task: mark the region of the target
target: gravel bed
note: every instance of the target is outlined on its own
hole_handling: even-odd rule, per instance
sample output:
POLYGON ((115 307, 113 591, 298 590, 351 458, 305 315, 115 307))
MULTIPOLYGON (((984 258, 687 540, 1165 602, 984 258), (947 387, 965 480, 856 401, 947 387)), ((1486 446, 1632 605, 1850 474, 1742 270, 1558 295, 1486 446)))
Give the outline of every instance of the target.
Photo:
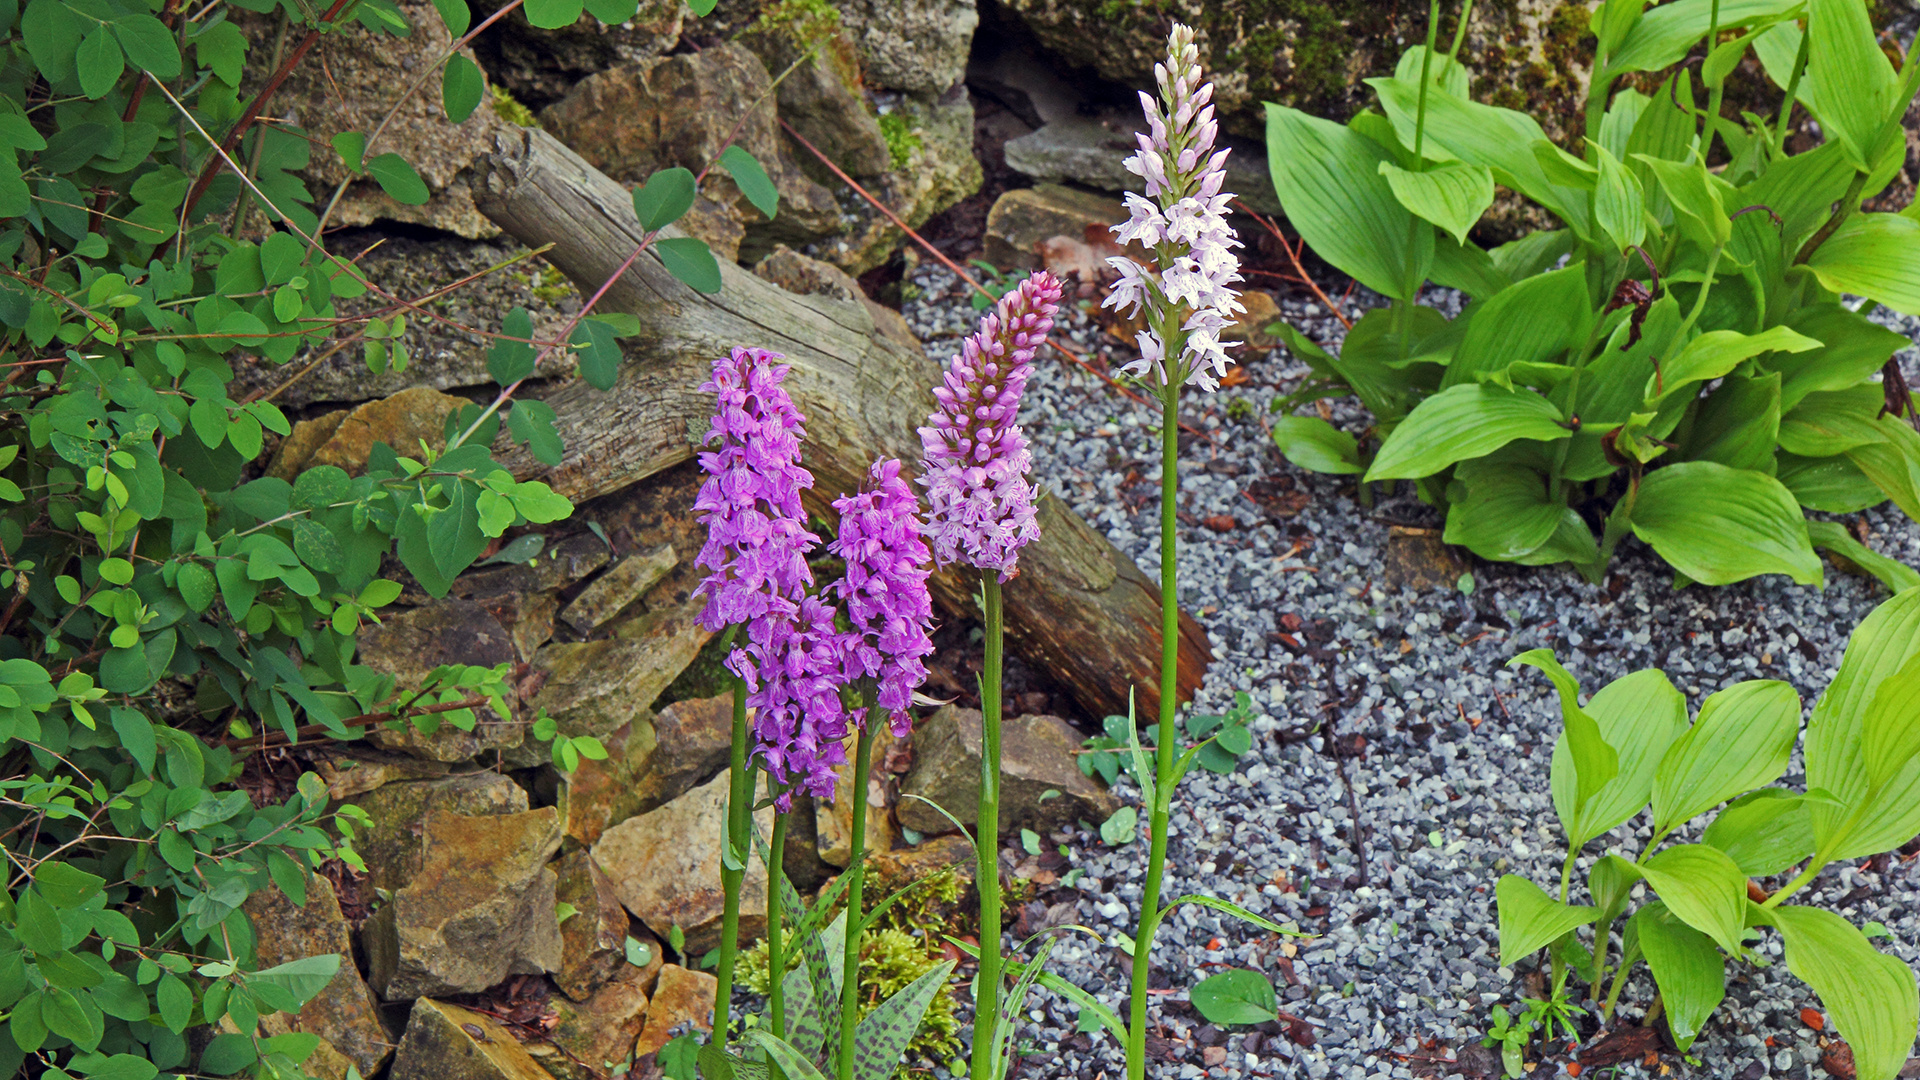
MULTIPOLYGON (((1783 678, 1811 705, 1836 671, 1847 634, 1887 593, 1877 582, 1830 571, 1823 590, 1771 576, 1731 587, 1673 589, 1670 572, 1643 545, 1629 539, 1601 585, 1588 585, 1569 569, 1475 565, 1473 591, 1390 589, 1384 564, 1390 524, 1438 524, 1430 510, 1406 495, 1359 506, 1352 483, 1298 471, 1275 453, 1259 419, 1306 371, 1284 352, 1244 350, 1249 381, 1213 395, 1188 392, 1182 419, 1204 434, 1182 448, 1181 601, 1208 628, 1216 658, 1196 704, 1222 712, 1238 690, 1253 696, 1255 749, 1230 776, 1195 771, 1176 796, 1166 892, 1221 895, 1316 936, 1281 946, 1216 911, 1186 906, 1162 926, 1153 957, 1168 989, 1151 1010, 1171 1054, 1150 1072, 1165 1077, 1409 1078, 1436 1074, 1430 1059, 1475 1054, 1493 1004, 1519 1002, 1530 971, 1499 966, 1492 886, 1507 871, 1550 883, 1564 852, 1546 781, 1559 718, 1543 676, 1505 663, 1527 648, 1552 647, 1589 692, 1637 668, 1663 668, 1696 709, 1706 695, 1743 678, 1783 678), (1273 978, 1284 1009, 1313 1027, 1311 1047, 1285 1037, 1279 1025, 1222 1032, 1205 1023, 1184 1000, 1193 982, 1224 966, 1253 967, 1273 978)), ((1023 415, 1039 477, 1153 576, 1158 576, 1158 417, 1051 352, 1040 360, 1023 415)), ((1668 1054, 1653 1070, 1623 1064, 1617 1076, 1794 1077, 1822 1076, 1820 1036, 1799 1018, 1816 997, 1784 970, 1777 937, 1760 947, 1771 967, 1731 966, 1727 998, 1693 1049, 1694 1065, 1668 1054)), ((1895 858, 1884 872, 1831 868, 1803 895, 1858 924, 1878 919, 1893 935, 1879 946, 1910 963, 1920 962, 1920 864, 1895 858)), ((1145 861, 1144 814, 1138 842, 1115 850, 1086 832, 1062 837, 1078 869, 1076 921, 1109 937, 1129 934, 1137 919, 1145 861)), ((1110 1036, 1079 1033, 1077 1007, 1042 990, 1029 1003, 1024 1076, 1119 1079, 1123 1058, 1110 1036)), ((923 266, 910 272, 906 317, 943 361, 978 318, 945 270, 923 266)), ((1054 949, 1052 969, 1124 1013, 1129 959, 1112 945, 1072 935, 1054 949)), ((1862 515, 1875 550, 1920 566, 1920 530, 1890 505, 1862 515)), ((1282 298, 1282 314, 1319 341, 1337 341, 1339 326, 1319 305, 1282 298)), ((1069 339, 1097 349, 1113 343, 1081 310, 1062 319, 1069 339)), ((1638 1019, 1653 995, 1643 964, 1623 997, 1621 1019, 1638 1019)), ((1352 401, 1334 403, 1333 421, 1358 431, 1364 413, 1352 401)), ((1637 849, 1648 830, 1623 827, 1605 840, 1637 849)), ((1889 324, 1920 341, 1920 320, 1892 316, 1889 324)), ((1567 1075, 1561 1053, 1531 1075, 1567 1075)), ((1118 794, 1136 804, 1139 792, 1123 778, 1118 794)), ((1902 354, 1909 369, 1920 366, 1919 348, 1902 354)))

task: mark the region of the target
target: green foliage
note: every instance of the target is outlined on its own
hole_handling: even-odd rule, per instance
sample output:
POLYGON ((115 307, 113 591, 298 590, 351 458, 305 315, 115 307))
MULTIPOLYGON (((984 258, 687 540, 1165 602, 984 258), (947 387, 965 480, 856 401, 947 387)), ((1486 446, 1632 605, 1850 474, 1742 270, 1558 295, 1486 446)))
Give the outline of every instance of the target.
MULTIPOLYGON (((1252 736, 1248 726, 1253 717, 1251 697, 1245 692, 1237 692, 1234 705, 1224 714, 1196 715, 1186 721, 1186 736, 1199 741, 1188 746, 1193 763, 1212 772, 1223 774, 1234 772, 1241 757, 1251 751, 1252 736)), ((1078 756, 1079 769, 1088 777, 1098 776, 1110 786, 1123 771, 1138 782, 1139 773, 1129 755, 1131 720, 1127 716, 1111 715, 1103 720, 1103 734, 1086 739, 1078 756)), ((1147 746, 1157 743, 1159 724, 1147 725, 1142 737, 1147 746)))
MULTIPOLYGON (((1555 1002, 1569 977, 1579 975, 1601 996, 1617 923, 1622 928, 1616 970, 1603 1007, 1610 1012, 1633 964, 1646 960, 1682 1051, 1688 1047, 1724 996, 1724 958, 1745 959, 1763 927, 1780 933, 1790 970, 1817 993, 1853 1051, 1861 1080, 1889 1080, 1903 1067, 1920 1025, 1920 1000, 1911 970, 1873 948, 1866 933, 1828 911, 1784 903, 1829 864, 1894 850, 1920 834, 1920 592, 1907 589, 1882 604, 1854 631, 1835 677, 1815 707, 1802 745, 1808 786, 1802 792, 1779 786, 1800 736, 1801 701, 1787 684, 1756 679, 1728 686, 1706 699, 1689 725, 1684 699, 1661 672, 1646 669, 1615 680, 1581 706, 1578 683, 1543 650, 1515 659, 1541 667, 1557 683, 1566 730, 1554 749, 1551 779, 1554 807, 1570 842, 1557 898, 1532 881, 1510 873, 1497 884, 1501 963, 1510 966, 1544 947, 1553 956, 1555 1002), (1648 810, 1654 836, 1634 859, 1619 850, 1602 857, 1588 873, 1588 904, 1571 903, 1573 858, 1585 842, 1648 810), (1801 873, 1761 901, 1751 898, 1749 878, 1774 875, 1804 863, 1801 873), (1698 843, 1664 843, 1677 828, 1708 811, 1715 814, 1698 843), (1644 881, 1648 901, 1629 913, 1632 888, 1644 881)), ((1525 1016, 1497 1023, 1487 1045, 1502 1044, 1511 1074, 1538 1018, 1532 1017, 1525 1016)))
MULTIPOLYGON (((309 773, 282 802, 237 785, 253 752, 317 739, 356 740, 378 727, 424 732, 514 721, 509 667, 444 666, 410 687, 355 661, 356 635, 404 592, 382 569, 396 564, 433 597, 511 531, 563 520, 574 507, 543 483, 518 481, 491 458, 499 427, 551 464, 563 453, 550 407, 512 396, 543 350, 573 349, 592 382, 609 383, 631 317, 585 316, 566 327, 567 342, 539 342, 525 310, 510 312, 488 362, 501 392, 449 418, 444 445, 374 446, 364 469, 318 466, 287 478, 263 475, 268 438, 292 431, 270 393, 242 393, 235 372, 300 363, 295 379, 336 351, 358 349, 373 373, 406 367, 405 332, 418 304, 386 292, 312 238, 325 230, 298 171, 326 152, 404 204, 431 196, 415 167, 364 132, 343 132, 324 145, 288 123, 253 124, 275 104, 239 92, 250 44, 218 4, 196 9, 132 0, 28 0, 0 20, 0 326, 7 356, 0 384, 0 833, 12 871, 0 900, 0 1076, 154 1077, 161 1071, 293 1079, 318 1041, 308 1034, 263 1035, 262 1016, 296 1011, 333 978, 340 956, 297 961, 260 971, 244 901, 269 885, 304 904, 312 872, 334 859, 358 865, 352 842, 367 820, 355 807, 329 808, 325 784, 309 773), (224 1025, 192 1061, 188 1028, 224 1025)), ((334 23, 287 4, 295 38, 357 24, 374 33, 410 32, 388 0, 358 0, 334 23)), ((441 105, 460 121, 485 101, 479 68, 451 48, 442 55, 441 105)), ((544 716, 533 726, 562 770, 607 753, 594 738, 562 736, 544 716)), ((717 289, 718 269, 698 241, 678 240, 689 277, 717 289)), ((526 530, 489 561, 536 559, 545 539, 526 530)), ((455 37, 468 31, 465 3, 436 5, 455 37)), ((551 19, 565 3, 528 6, 551 19)))
POLYGON ((1190 1001, 1203 1017, 1216 1024, 1235 1025, 1255 1024, 1277 1019, 1278 1003, 1271 981, 1259 973, 1244 969, 1229 969, 1210 976, 1194 985, 1189 994, 1190 1001))
POLYGON ((1696 76, 1683 67, 1652 96, 1613 86, 1626 75, 1668 68, 1708 35, 1718 5, 1682 0, 1652 8, 1627 0, 1606 4, 1590 23, 1599 50, 1579 157, 1551 143, 1532 117, 1470 100, 1459 61, 1410 48, 1393 77, 1369 79, 1377 104, 1344 126, 1271 104, 1267 136, 1274 183, 1291 221, 1322 258, 1394 302, 1356 322, 1336 356, 1284 328, 1286 343, 1314 372, 1286 408, 1323 396, 1357 394, 1375 421, 1362 441, 1306 415, 1273 426, 1280 451, 1300 467, 1376 480, 1416 479, 1421 497, 1447 511, 1446 539, 1491 560, 1571 565, 1596 581, 1624 537, 1640 536, 1685 579, 1714 585, 1777 572, 1811 584, 1823 576, 1814 548, 1827 547, 1898 589, 1913 574, 1886 560, 1857 560, 1843 536, 1808 527, 1803 510, 1853 511, 1888 499, 1920 518, 1920 440, 1901 418, 1914 404, 1877 374, 1906 343, 1842 300, 1851 294, 1908 314, 1920 313, 1920 218, 1859 209, 1892 179, 1905 152, 1900 121, 1920 84, 1920 63, 1895 70, 1877 44, 1864 0, 1727 5, 1717 29, 1740 34, 1716 45, 1696 76), (1721 116, 1723 80, 1749 54, 1819 120, 1829 142, 1800 155, 1784 152, 1786 117, 1721 116), (1556 218, 1562 227, 1486 251, 1467 236, 1499 184, 1556 218), (1412 302, 1426 281, 1466 291, 1471 303, 1453 320, 1412 302))
POLYGON ((889 151, 891 167, 896 170, 905 168, 912 160, 914 154, 920 152, 924 145, 924 140, 907 116, 899 112, 889 112, 878 117, 878 125, 889 151))

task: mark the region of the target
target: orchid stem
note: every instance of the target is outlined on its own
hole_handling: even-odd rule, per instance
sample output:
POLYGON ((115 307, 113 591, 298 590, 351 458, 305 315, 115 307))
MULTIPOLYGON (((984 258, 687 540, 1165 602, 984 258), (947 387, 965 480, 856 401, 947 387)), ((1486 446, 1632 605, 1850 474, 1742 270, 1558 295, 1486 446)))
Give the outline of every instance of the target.
POLYGON ((980 685, 982 732, 980 787, 976 831, 977 881, 980 902, 979 966, 976 984, 974 1032, 970 1076, 975 1080, 997 1080, 990 1075, 1000 1008, 1001 958, 1001 900, 998 864, 1002 666, 1003 660, 1003 613, 1000 583, 994 570, 983 571, 982 590, 984 617, 984 662, 980 685))
POLYGON ((768 949, 768 992, 770 1029, 776 1037, 784 1039, 786 1035, 784 985, 787 961, 782 938, 782 908, 780 884, 784 881, 783 856, 789 817, 789 813, 776 813, 766 860, 768 875, 766 910, 767 914, 766 940, 768 949))
POLYGON ((847 872, 850 876, 846 904, 845 952, 842 977, 838 1072, 839 1080, 853 1080, 855 1061, 855 1035, 859 1017, 859 982, 857 975, 861 952, 866 819, 868 807, 868 782, 875 725, 882 721, 874 713, 869 699, 866 724, 858 734, 852 792, 849 860, 847 872))
MULTIPOLYGON (((1158 736, 1155 741, 1155 799, 1150 811, 1150 847, 1139 925, 1134 945, 1128 1029, 1127 1064, 1129 1080, 1145 1080, 1146 1009, 1152 941, 1160 918, 1160 893, 1168 843, 1170 795, 1177 735, 1175 726, 1179 637, 1176 565, 1178 462, 1178 399, 1180 383, 1171 377, 1162 389, 1162 499, 1161 542, 1162 654, 1158 736)), ((1185 344, 1177 340, 1169 342, 1168 354, 1176 356, 1175 346, 1185 344)))
POLYGON ((748 761, 748 729, 746 713, 746 689, 743 681, 735 676, 733 683, 732 745, 729 772, 729 795, 721 874, 724 900, 722 929, 713 1020, 714 1038, 718 1045, 725 1046, 730 1025, 730 1003, 738 952, 740 902, 745 874, 744 854, 748 840, 747 834, 751 817, 752 776, 748 761))

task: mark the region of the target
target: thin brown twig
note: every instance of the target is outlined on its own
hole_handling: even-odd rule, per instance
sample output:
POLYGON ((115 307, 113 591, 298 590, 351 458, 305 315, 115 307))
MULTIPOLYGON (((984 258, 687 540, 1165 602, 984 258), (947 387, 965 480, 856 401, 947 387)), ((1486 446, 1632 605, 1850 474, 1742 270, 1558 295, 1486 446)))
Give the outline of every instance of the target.
MULTIPOLYGON (((1347 330, 1352 330, 1352 323, 1341 310, 1339 305, 1332 301, 1306 271, 1295 247, 1289 243, 1283 233, 1271 219, 1253 210, 1242 201, 1236 200, 1235 205, 1241 212, 1245 213, 1261 225, 1275 238, 1286 253, 1296 272, 1299 280, 1307 285, 1321 302, 1347 330)), ((1304 247, 1304 237, 1299 243, 1304 247)))

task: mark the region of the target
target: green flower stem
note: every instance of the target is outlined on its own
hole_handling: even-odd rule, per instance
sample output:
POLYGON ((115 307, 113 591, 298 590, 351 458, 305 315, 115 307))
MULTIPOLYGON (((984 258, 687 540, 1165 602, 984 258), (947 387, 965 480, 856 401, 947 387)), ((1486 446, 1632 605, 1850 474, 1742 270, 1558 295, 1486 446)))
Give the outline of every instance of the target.
POLYGON ((1784 153, 1787 134, 1802 77, 1809 61, 1811 35, 1803 33, 1790 79, 1784 93, 1773 144, 1773 153, 1777 157, 1784 153))
MULTIPOLYGON (((1718 86, 1712 88, 1709 93, 1709 103, 1704 122, 1705 130, 1703 139, 1700 144, 1700 154, 1703 161, 1709 155, 1717 135, 1717 123, 1723 98, 1725 81, 1724 77, 1718 86)), ((1720 0, 1712 0, 1709 30, 1704 49, 1705 56, 1710 57, 1717 44, 1717 40, 1720 29, 1720 0)))
POLYGON ((859 983, 857 974, 861 951, 865 846, 866 818, 868 807, 868 783, 875 726, 885 721, 873 712, 871 698, 869 694, 867 725, 858 735, 853 781, 850 853, 847 872, 850 876, 846 902, 847 917, 842 981, 838 1071, 839 1080, 853 1080, 855 1061, 854 1041, 859 1018, 859 983))
POLYGON ((787 1032, 785 1021, 784 982, 787 962, 782 937, 782 910, 779 883, 783 881, 783 857, 789 814, 776 813, 766 860, 768 873, 767 899, 768 993, 771 1031, 777 1037, 785 1039, 787 1032))
POLYGON ((745 874, 743 854, 747 847, 752 805, 752 775, 748 762, 749 735, 746 714, 746 689, 743 681, 736 676, 733 680, 733 711, 727 825, 723 841, 722 880, 724 901, 723 919, 714 1013, 714 1039, 723 1047, 727 1040, 731 996, 737 959, 740 903, 745 874), (728 862, 738 862, 739 870, 728 868, 728 862))
POLYGON ((980 685, 983 727, 979 802, 976 827, 977 883, 980 900, 979 967, 976 984, 974 1032, 970 1076, 977 1080, 996 1080, 989 1075, 999 1015, 1002 974, 1001 897, 998 858, 1000 780, 1001 690, 1003 655, 1003 613, 1000 583, 995 572, 985 571, 982 578, 984 621, 984 662, 980 685))
POLYGON ((1828 864, 1824 861, 1817 858, 1808 863, 1805 869, 1787 884, 1770 896, 1761 906, 1770 909, 1778 906, 1787 898, 1811 882, 1828 864))
MULTIPOLYGON (((1176 708, 1179 634, 1176 567, 1177 542, 1178 434, 1178 372, 1169 372, 1174 376, 1162 389, 1162 483, 1161 546, 1162 654, 1158 736, 1155 741, 1155 800, 1150 812, 1150 848, 1139 923, 1134 945, 1128 1029, 1127 1074, 1130 1080, 1144 1080, 1147 995, 1152 941, 1160 918, 1160 894, 1167 849, 1175 746, 1177 741, 1176 708)), ((1177 340, 1167 342, 1169 365, 1185 342, 1177 340)))

